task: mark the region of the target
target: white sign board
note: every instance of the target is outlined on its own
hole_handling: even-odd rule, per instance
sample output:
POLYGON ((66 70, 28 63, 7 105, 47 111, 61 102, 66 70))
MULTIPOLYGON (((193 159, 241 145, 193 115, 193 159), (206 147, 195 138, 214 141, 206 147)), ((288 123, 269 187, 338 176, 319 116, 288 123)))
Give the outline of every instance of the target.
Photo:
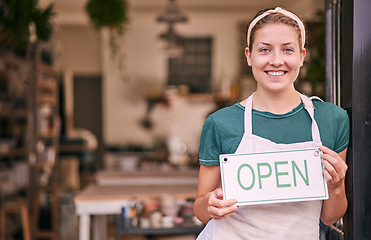
POLYGON ((246 205, 270 203, 299 201, 328 199, 327 183, 322 171, 323 167, 321 161, 320 150, 316 148, 310 149, 256 153, 244 154, 230 154, 220 155, 220 166, 224 199, 237 199, 237 205, 246 205))

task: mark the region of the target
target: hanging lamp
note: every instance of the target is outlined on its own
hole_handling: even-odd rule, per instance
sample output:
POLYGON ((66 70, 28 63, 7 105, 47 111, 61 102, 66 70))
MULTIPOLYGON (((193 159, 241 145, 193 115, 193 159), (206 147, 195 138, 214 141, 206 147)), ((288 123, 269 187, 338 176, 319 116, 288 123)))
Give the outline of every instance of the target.
POLYGON ((167 23, 168 27, 167 31, 159 35, 159 38, 166 41, 168 45, 164 49, 166 55, 170 58, 174 58, 181 57, 184 51, 181 46, 178 45, 178 43, 183 37, 175 31, 174 27, 175 23, 186 22, 188 21, 188 18, 183 14, 180 11, 176 1, 174 0, 169 0, 165 10, 158 18, 157 16, 157 22, 163 23, 167 23))
POLYGON ((177 2, 174 0, 169 0, 166 8, 164 13, 162 13, 158 18, 157 16, 157 21, 160 22, 170 23, 187 22, 188 20, 188 18, 180 12, 177 2))

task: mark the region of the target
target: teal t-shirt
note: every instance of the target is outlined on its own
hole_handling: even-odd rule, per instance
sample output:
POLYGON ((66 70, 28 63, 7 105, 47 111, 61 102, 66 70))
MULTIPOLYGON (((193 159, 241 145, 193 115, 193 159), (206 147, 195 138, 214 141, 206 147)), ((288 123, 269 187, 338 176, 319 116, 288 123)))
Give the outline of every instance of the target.
MULTIPOLYGON (((230 154, 235 152, 242 138, 244 131, 244 113, 245 107, 238 103, 231 106, 221 109, 208 116, 204 124, 201 135, 199 151, 199 163, 205 165, 219 165, 219 154, 230 154)), ((277 143, 289 144, 292 143, 312 141, 311 124, 311 119, 308 113, 304 108, 302 103, 301 103, 290 112, 285 114, 275 114, 268 112, 263 112, 252 109, 252 130, 253 134, 277 143)), ((312 100, 315 108, 314 116, 319 128, 322 144, 339 153, 347 148, 349 141, 349 119, 345 110, 331 103, 312 100)))

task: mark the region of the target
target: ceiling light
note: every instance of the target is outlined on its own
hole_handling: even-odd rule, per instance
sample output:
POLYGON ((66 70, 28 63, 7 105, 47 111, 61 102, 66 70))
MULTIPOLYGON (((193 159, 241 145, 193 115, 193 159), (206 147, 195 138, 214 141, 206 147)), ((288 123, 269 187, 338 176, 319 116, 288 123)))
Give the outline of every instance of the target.
POLYGON ((170 23, 183 22, 187 22, 188 20, 188 18, 180 12, 177 4, 175 0, 169 0, 169 1, 166 8, 164 13, 160 15, 157 19, 158 22, 165 22, 170 23))

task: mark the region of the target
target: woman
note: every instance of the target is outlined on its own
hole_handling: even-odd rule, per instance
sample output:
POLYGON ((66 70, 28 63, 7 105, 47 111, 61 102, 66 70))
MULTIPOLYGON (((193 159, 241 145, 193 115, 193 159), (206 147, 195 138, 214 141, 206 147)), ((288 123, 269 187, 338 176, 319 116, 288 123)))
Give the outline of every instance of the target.
POLYGON ((326 224, 331 224, 339 220, 347 209, 344 182, 347 166, 345 162, 349 135, 349 120, 345 111, 333 104, 310 99, 295 90, 294 84, 306 55, 305 45, 305 29, 303 23, 295 14, 281 8, 276 8, 259 12, 249 26, 247 33, 247 45, 245 52, 248 65, 252 67, 252 71, 257 83, 256 92, 246 100, 215 112, 206 119, 202 132, 200 143, 200 165, 198 192, 194 207, 194 211, 198 219, 207 224, 197 239, 286 239, 319 239, 319 218, 326 224), (323 172, 328 184, 329 199, 323 200, 243 206, 235 206, 236 199, 223 200, 220 175, 219 154, 242 153, 310 148, 319 147, 322 151, 323 172))

